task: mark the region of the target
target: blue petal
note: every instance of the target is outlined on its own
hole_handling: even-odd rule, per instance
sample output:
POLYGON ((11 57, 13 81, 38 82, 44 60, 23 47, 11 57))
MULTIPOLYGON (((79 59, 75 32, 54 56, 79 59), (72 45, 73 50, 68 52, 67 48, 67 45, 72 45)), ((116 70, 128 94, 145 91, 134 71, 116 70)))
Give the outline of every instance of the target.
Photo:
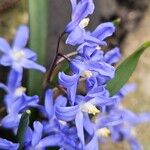
MULTIPOLYGON (((22 98, 25 106, 24 107, 23 109, 27 108, 26 109, 29 107, 37 107, 37 109, 39 105, 37 104, 39 101, 39 96, 36 95, 32 96, 28 96, 25 94, 23 94, 22 98)), ((22 104, 23 104, 23 103, 22 102, 22 104)))
POLYGON ((96 46, 98 45, 93 45, 93 46, 89 43, 86 42, 84 43, 83 44, 79 46, 77 50, 80 55, 83 55, 81 56, 88 60, 91 59, 89 60, 96 61, 100 61, 103 57, 103 51, 100 51, 96 50, 96 46))
POLYGON ((71 1, 72 9, 73 13, 75 9, 77 4, 77 0, 70 0, 71 1))
POLYGON ((21 86, 22 74, 21 74, 16 71, 12 69, 10 70, 12 71, 10 71, 7 84, 9 89, 11 92, 15 91, 17 87, 21 86))
POLYGON ((54 104, 56 107, 59 106, 63 107, 67 105, 67 98, 61 95, 57 97, 55 101, 55 104, 54 104))
POLYGON ((43 127, 43 126, 39 121, 35 121, 33 124, 34 128, 34 131, 32 137, 32 146, 33 146, 37 145, 40 141, 42 137, 43 127))
POLYGON ((20 119, 18 114, 10 114, 6 116, 1 120, 1 122, 2 126, 6 128, 14 128, 18 127, 19 121, 20 119))
POLYGON ((49 120, 53 115, 54 113, 53 102, 53 91, 49 89, 49 90, 46 91, 45 98, 45 108, 48 115, 49 120))
POLYGON ((0 59, 0 64, 4 66, 11 66, 12 62, 12 60, 9 56, 4 54, 0 59))
POLYGON ((83 123, 84 127, 84 128, 87 132, 88 133, 91 135, 93 135, 94 131, 94 129, 91 121, 87 113, 84 113, 83 123))
POLYGON ((98 83, 96 77, 90 77, 92 78, 88 78, 86 81, 86 88, 87 92, 98 86, 98 83))
POLYGON ((77 5, 75 0, 70 1, 72 2, 72 11, 73 9, 72 16, 72 20, 67 26, 65 30, 65 31, 70 33, 71 32, 78 26, 81 20, 88 16, 88 15, 93 13, 94 9, 94 5, 92 0, 88 0, 80 1, 77 5))
POLYGON ((34 69, 38 70, 42 72, 45 72, 46 70, 44 66, 43 68, 43 66, 36 63, 30 60, 25 60, 23 64, 23 67, 29 69, 34 69))
POLYGON ((138 115, 140 122, 141 123, 150 122, 150 112, 144 112, 146 113, 141 113, 138 115))
POLYGON ((36 61, 37 59, 37 54, 31 50, 27 48, 24 48, 23 50, 25 54, 27 59, 29 59, 33 61, 36 61))
POLYGON ((7 92, 10 92, 7 86, 2 83, 0 83, 0 88, 2 88, 5 92, 9 93, 7 92))
POLYGON ((71 76, 67 75, 62 72, 61 71, 58 75, 60 85, 61 85, 66 88, 67 88, 67 91, 68 97, 72 105, 74 105, 76 93, 77 87, 79 76, 78 74, 75 74, 71 76))
POLYGON ((17 30, 13 44, 13 48, 17 49, 18 50, 19 50, 25 47, 27 43, 29 36, 29 30, 27 26, 25 25, 21 25, 23 26, 20 26, 17 30))
POLYGON ((78 112, 79 108, 79 107, 77 104, 76 106, 66 107, 58 107, 58 105, 55 109, 56 112, 55 112, 58 119, 64 120, 65 121, 69 121, 74 120, 75 117, 78 112))
POLYGON ((87 96, 95 98, 95 97, 100 96, 104 96, 108 97, 108 92, 105 88, 104 86, 98 86, 94 88, 87 93, 87 96))
POLYGON ((77 132, 78 136, 81 141, 83 146, 84 146, 85 142, 84 137, 83 122, 83 114, 81 111, 77 113, 75 120, 76 128, 77 128, 77 132))
POLYGON ((88 16, 88 15, 93 13, 94 9, 94 5, 92 0, 83 0, 85 1, 80 1, 73 12, 72 16, 72 20, 76 20, 80 21, 84 18, 88 16))
POLYGON ((22 62, 20 63, 12 63, 12 69, 18 72, 18 73, 23 74, 23 69, 22 62))
POLYGON ((128 141, 132 150, 143 150, 142 146, 140 144, 136 138, 132 137, 129 139, 128 140, 128 141))
POLYGON ((117 94, 118 95, 122 98, 128 94, 128 93, 133 92, 135 91, 137 87, 136 84, 129 83, 131 84, 127 84, 123 86, 117 94))
POLYGON ((25 145, 27 145, 31 142, 33 133, 32 129, 29 127, 28 126, 25 134, 25 145))
POLYGON ((59 135, 52 135, 48 136, 44 138, 41 140, 40 141, 38 145, 36 146, 37 150, 39 148, 44 148, 50 146, 57 146, 61 145, 63 141, 63 137, 59 135))
POLYGON ((99 146, 97 145, 99 145, 97 135, 95 133, 94 135, 90 141, 85 147, 85 150, 99 150, 99 146))
POLYGON ((13 150, 17 150, 19 148, 19 144, 15 143, 12 142, 5 139, 0 138, 0 149, 3 150, 11 150, 9 149, 13 150))
POLYGON ((78 56, 74 59, 73 59, 70 65, 72 72, 78 74, 78 73, 82 73, 83 71, 87 70, 87 67, 85 61, 84 63, 84 59, 78 56))
POLYGON ((91 35, 86 35, 85 37, 85 41, 91 43, 92 44, 96 44, 102 46, 107 46, 107 43, 106 42, 101 40, 102 39, 98 39, 98 38, 91 35))
POLYGON ((81 27, 76 27, 69 35, 66 41, 66 44, 69 44, 74 46, 80 44, 84 42, 84 40, 85 30, 80 28, 81 27))
POLYGON ((92 62, 92 61, 88 64, 89 70, 90 70, 96 71, 97 72, 101 75, 111 78, 113 78, 115 74, 115 68, 112 66, 106 63, 102 62, 96 63, 98 62, 92 62))
POLYGON ((25 94, 22 95, 22 96, 16 99, 13 103, 11 107, 11 112, 15 113, 19 113, 20 111, 24 111, 23 110, 28 108, 29 107, 38 107, 37 102, 38 104, 39 98, 39 97, 35 95, 36 96, 28 96, 25 94))
POLYGON ((8 52, 9 54, 10 49, 11 49, 8 43, 4 38, 0 38, 0 51, 2 51, 2 52, 7 54, 8 52))
POLYGON ((104 61, 110 64, 117 63, 121 58, 121 54, 119 48, 117 48, 117 47, 107 52, 104 56, 104 61))
POLYGON ((111 126, 109 127, 121 124, 124 120, 123 116, 121 115, 110 115, 106 117, 103 117, 99 118, 99 123, 97 123, 96 127, 97 125, 97 128, 109 126, 111 126))
POLYGON ((112 99, 104 97, 96 97, 88 101, 89 102, 94 105, 101 107, 113 105, 117 103, 118 102, 117 99, 114 98, 112 99))
POLYGON ((103 40, 108 37, 112 35, 114 33, 115 29, 115 27, 113 23, 109 22, 107 23, 103 23, 98 26, 92 33, 92 37, 93 36, 97 38, 102 41, 103 40))
MULTIPOLYGON (((80 0, 83 2, 87 2, 88 4, 88 14, 92 14, 94 11, 95 7, 93 1, 94 0, 80 0)), ((86 17, 86 16, 85 15, 85 17, 86 17)))

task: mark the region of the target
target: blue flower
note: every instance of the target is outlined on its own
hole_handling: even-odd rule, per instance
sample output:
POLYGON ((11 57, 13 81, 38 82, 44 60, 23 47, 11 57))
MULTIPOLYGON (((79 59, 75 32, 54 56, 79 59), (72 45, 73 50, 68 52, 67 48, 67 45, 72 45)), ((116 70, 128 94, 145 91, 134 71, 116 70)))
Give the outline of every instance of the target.
POLYGON ((102 61, 104 56, 103 57, 104 53, 104 52, 100 50, 97 50, 97 45, 92 45, 89 43, 86 42, 82 44, 78 47, 77 52, 79 53, 77 54, 83 57, 83 58, 87 60, 98 61, 96 62, 102 61))
POLYGON ((28 96, 25 94, 26 88, 25 88, 21 86, 22 74, 19 74, 21 73, 14 70, 11 70, 8 78, 7 85, 0 83, 0 87, 4 89, 6 92, 7 93, 4 98, 4 101, 6 105, 6 108, 8 115, 4 117, 1 121, 2 126, 3 126, 6 128, 17 128, 19 123, 19 121, 23 111, 27 110, 30 106, 31 107, 41 108, 43 106, 38 105, 39 98, 37 95, 33 96, 28 96))
POLYGON ((93 13, 94 9, 94 5, 93 0, 80 0, 79 4, 78 2, 77 4, 77 0, 71 0, 72 10, 72 15, 71 19, 72 17, 71 23, 70 21, 65 30, 65 31, 70 33, 71 32, 76 28, 78 28, 82 23, 81 21, 88 16, 88 15, 93 13))
POLYGON ((7 108, 9 110, 8 115, 4 117, 1 121, 2 126, 6 128, 17 128, 19 124, 19 123, 22 113, 23 112, 28 109, 28 108, 33 107, 39 108, 40 106, 37 104, 39 100, 39 97, 37 96, 28 96, 25 94, 23 94, 23 95, 15 99, 14 100, 11 105, 11 107, 7 108))
POLYGON ((0 149, 3 150, 11 150, 9 149, 13 150, 17 150, 19 148, 19 144, 15 143, 12 142, 2 138, 0 138, 0 149))
POLYGON ((39 65, 34 62, 37 58, 36 54, 32 51, 30 49, 26 48, 25 47, 27 43, 29 34, 28 27, 24 25, 21 25, 17 31, 15 38, 13 42, 12 47, 10 47, 10 46, 6 40, 2 38, 0 38, 0 51, 4 52, 0 60, 0 64, 4 66, 10 66, 15 70, 19 72, 22 72, 23 68, 32 69, 36 69, 42 71, 40 72, 44 72, 46 71, 44 67, 40 65, 39 65))
MULTIPOLYGON (((104 78, 105 81, 109 79, 112 79, 114 76, 115 72, 115 68, 109 64, 102 60, 100 61, 95 60, 98 58, 93 58, 93 55, 92 54, 96 53, 94 52, 89 56, 88 60, 87 57, 78 56, 71 61, 71 68, 72 72, 77 73, 81 74, 79 75, 86 78, 101 76, 99 77, 104 78)), ((95 51, 97 51, 96 49, 95 51)))
POLYGON ((59 130, 60 131, 55 132, 55 131, 50 134, 39 141, 39 142, 36 146, 37 150, 39 148, 48 147, 57 146, 63 148, 67 150, 72 150, 76 149, 78 150, 78 147, 80 147, 80 144, 76 133, 76 129, 74 128, 73 128, 64 127, 59 130))
POLYGON ((101 142, 105 139, 111 136, 111 128, 113 127, 121 124, 123 120, 123 116, 121 115, 113 115, 103 116, 103 117, 99 115, 100 116, 97 116, 93 123, 94 133, 92 136, 91 140, 85 145, 85 149, 88 150, 99 150, 99 146, 100 146, 99 142, 101 142))
POLYGON ((43 114, 46 118, 47 116, 47 121, 43 121, 42 124, 39 122, 34 122, 34 131, 33 131, 29 128, 26 134, 26 147, 40 148, 44 148, 50 146, 57 146, 62 147, 68 150, 72 149, 77 149, 77 147, 80 147, 80 143, 78 138, 76 129, 73 126, 71 129, 67 123, 67 122, 59 120, 55 114, 56 107, 62 105, 60 104, 65 104, 64 100, 67 100, 62 96, 61 95, 56 98, 55 103, 54 102, 53 95, 53 91, 49 89, 48 89, 45 94, 45 111, 43 111, 43 114), (34 137, 29 140, 28 141, 28 136, 34 137), (43 133, 45 136, 45 134, 48 136, 44 137, 43 138, 43 133), (35 142, 30 142, 33 141, 35 142))
POLYGON ((115 109, 112 109, 110 113, 113 114, 119 114, 119 113, 123 114, 124 118, 123 122, 119 125, 115 126, 111 128, 112 137, 112 141, 116 142, 118 141, 127 140, 132 150, 141 150, 142 148, 137 139, 135 136, 135 129, 134 131, 135 126, 142 123, 149 122, 150 120, 150 113, 144 113, 136 114, 122 107, 121 108, 117 107, 113 108, 115 109))
POLYGON ((115 29, 114 25, 111 23, 105 23, 98 26, 92 33, 88 32, 86 32, 85 28, 88 24, 90 20, 89 18, 86 18, 88 15, 93 13, 94 9, 94 4, 92 0, 81 0, 78 4, 76 0, 71 0, 72 8, 72 20, 67 26, 65 30, 65 32, 69 33, 69 35, 66 41, 67 44, 76 45, 82 44, 83 43, 87 41, 93 44, 102 45, 106 45, 106 42, 102 41, 107 37, 108 37, 112 35, 115 29))
POLYGON ((16 97, 17 98, 20 94, 21 96, 25 90, 26 89, 21 86, 22 74, 21 74, 14 70, 11 70, 8 77, 7 85, 6 85, 2 83, 0 83, 0 88, 4 89, 6 92, 7 93, 4 98, 4 101, 6 105, 7 112, 9 112, 10 107, 11 109, 12 103, 16 97))
POLYGON ((79 149, 77 147, 79 146, 79 142, 78 138, 76 134, 76 129, 74 127, 72 128, 67 127, 69 126, 64 125, 60 122, 59 121, 56 125, 58 129, 59 130, 55 130, 55 128, 52 128, 51 131, 52 132, 46 133, 46 136, 44 136, 44 124, 40 123, 39 121, 35 121, 33 124, 34 130, 33 130, 29 127, 26 133, 25 140, 26 143, 25 144, 26 149, 45 149, 47 147, 51 147, 56 146, 65 148, 67 150, 79 149))
POLYGON ((82 44, 86 42, 91 44, 91 46, 99 47, 99 45, 102 46, 106 46, 107 44, 104 40, 108 37, 109 37, 113 34, 115 30, 115 26, 110 22, 108 22, 106 23, 101 24, 92 32, 86 31, 84 28, 76 27, 69 35, 66 41, 67 44, 73 45, 77 45, 82 44))
POLYGON ((132 129, 129 127, 125 127, 121 124, 113 127, 112 127, 111 131, 111 135, 112 141, 116 143, 117 142, 121 142, 119 141, 126 140, 129 144, 130 148, 133 150, 141 150, 143 149, 141 145, 135 136, 134 133, 133 129, 132 129))
POLYGON ((75 120, 77 131, 78 136, 82 143, 82 145, 85 145, 85 140, 83 127, 91 136, 93 134, 93 130, 91 120, 90 122, 89 114, 94 115, 99 114, 100 112, 100 108, 114 104, 117 101, 114 99, 110 100, 107 96, 106 98, 107 93, 105 93, 102 89, 100 92, 100 86, 99 89, 95 89, 95 91, 92 91, 88 93, 85 97, 83 96, 77 96, 75 101, 75 105, 73 106, 67 106, 67 99, 57 98, 57 102, 59 102, 59 103, 60 104, 56 106, 55 111, 57 118, 62 120, 65 121, 71 121, 75 120), (60 102, 58 101, 62 101, 60 102))

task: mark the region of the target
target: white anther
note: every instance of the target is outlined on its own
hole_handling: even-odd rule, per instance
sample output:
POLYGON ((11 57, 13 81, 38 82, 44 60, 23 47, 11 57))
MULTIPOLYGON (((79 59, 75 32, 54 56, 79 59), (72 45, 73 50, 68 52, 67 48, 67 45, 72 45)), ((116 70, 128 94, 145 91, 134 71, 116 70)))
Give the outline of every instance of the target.
POLYGON ((97 114, 100 112, 94 105, 88 102, 83 104, 80 106, 81 111, 86 112, 90 114, 96 115, 97 114))
POLYGON ((98 46, 97 45, 96 50, 101 50, 101 48, 102 47, 98 46))
POLYGON ((105 138, 109 137, 111 133, 109 129, 105 127, 97 130, 97 135, 101 137, 105 137, 105 138))
POLYGON ((26 88, 25 88, 21 86, 22 87, 18 87, 15 91, 15 93, 14 93, 16 97, 18 97, 22 95, 26 90, 26 88))
POLYGON ((82 20, 81 21, 79 24, 80 28, 86 28, 84 27, 88 26, 90 19, 89 18, 85 18, 82 20))
POLYGON ((92 73, 92 72, 88 70, 85 70, 82 75, 84 77, 89 78, 94 75, 92 73))

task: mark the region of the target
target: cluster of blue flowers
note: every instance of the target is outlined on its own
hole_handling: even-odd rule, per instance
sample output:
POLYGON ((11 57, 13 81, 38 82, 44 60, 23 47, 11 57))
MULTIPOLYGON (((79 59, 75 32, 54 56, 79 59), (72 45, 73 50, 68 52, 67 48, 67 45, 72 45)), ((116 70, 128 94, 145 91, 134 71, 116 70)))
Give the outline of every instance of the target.
MULTIPOLYGON (((77 47, 77 56, 70 61, 70 73, 66 75, 63 71, 58 73, 58 79, 59 85, 65 92, 65 94, 55 97, 53 89, 47 89, 45 93, 44 106, 39 104, 39 96, 30 96, 26 95, 26 88, 22 87, 23 68, 30 69, 36 69, 44 73, 46 70, 43 66, 39 65, 35 62, 37 58, 36 54, 24 46, 26 46, 29 34, 28 27, 24 25, 20 26, 16 34, 11 48, 5 39, 0 38, 0 50, 2 53, 0 60, 0 64, 4 66, 10 66, 11 68, 8 78, 7 84, 0 83, 0 88, 4 89, 7 93, 4 98, 4 102, 7 114, 0 121, 0 127, 12 130, 15 136, 17 132, 21 116, 25 111, 30 113, 29 109, 34 107, 40 111, 43 117, 43 120, 34 121, 32 127, 28 126, 24 139, 24 149, 31 150, 42 150, 48 147, 58 147, 62 150, 98 150, 102 143, 106 142, 108 139, 115 143, 125 140, 129 142, 132 150, 138 150, 142 149, 135 136, 134 128, 137 124, 150 121, 150 113, 136 114, 124 108, 121 104, 124 96, 135 89, 135 86, 131 84, 125 85, 118 93, 111 97, 106 87, 106 83, 115 76, 115 69, 113 64, 119 62, 121 55, 117 47, 105 53, 101 50, 102 46, 107 46, 105 39, 111 36, 115 31, 115 27, 113 23, 109 22, 101 24, 92 32, 86 30, 85 28, 88 24, 90 20, 87 16, 93 13, 94 9, 94 4, 92 0, 70 0, 72 5, 72 15, 71 20, 65 29, 65 33, 68 33, 66 43, 77 47), (81 85, 84 90, 82 92, 77 88, 81 82, 85 83, 81 85)), ((14 143, 6 139, 0 138, 0 149, 5 150, 17 150, 19 147, 19 143, 14 143)))

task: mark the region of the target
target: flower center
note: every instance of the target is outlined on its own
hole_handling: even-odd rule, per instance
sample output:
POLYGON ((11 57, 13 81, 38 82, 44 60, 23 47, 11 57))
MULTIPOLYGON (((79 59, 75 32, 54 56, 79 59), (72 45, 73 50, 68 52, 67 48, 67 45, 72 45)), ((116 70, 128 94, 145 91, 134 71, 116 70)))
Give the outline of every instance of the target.
POLYGON ((26 88, 25 88, 21 86, 22 87, 18 87, 15 91, 15 96, 19 97, 20 96, 26 91, 26 88))
POLYGON ((88 102, 83 104, 80 106, 81 111, 86 112, 90 114, 96 115, 97 114, 100 112, 94 105, 88 102))
POLYGON ((85 18, 82 20, 81 21, 79 24, 80 28, 82 28, 82 29, 86 27, 87 26, 88 26, 90 19, 89 18, 85 18))
POLYGON ((92 73, 92 72, 88 70, 85 70, 83 73, 83 77, 89 78, 94 75, 92 73))
POLYGON ((12 54, 13 60, 17 62, 21 61, 25 56, 25 53, 21 50, 19 51, 14 51, 12 54))
POLYGON ((109 129, 105 127, 97 130, 97 135, 101 137, 105 137, 105 138, 109 137, 111 133, 109 129))

